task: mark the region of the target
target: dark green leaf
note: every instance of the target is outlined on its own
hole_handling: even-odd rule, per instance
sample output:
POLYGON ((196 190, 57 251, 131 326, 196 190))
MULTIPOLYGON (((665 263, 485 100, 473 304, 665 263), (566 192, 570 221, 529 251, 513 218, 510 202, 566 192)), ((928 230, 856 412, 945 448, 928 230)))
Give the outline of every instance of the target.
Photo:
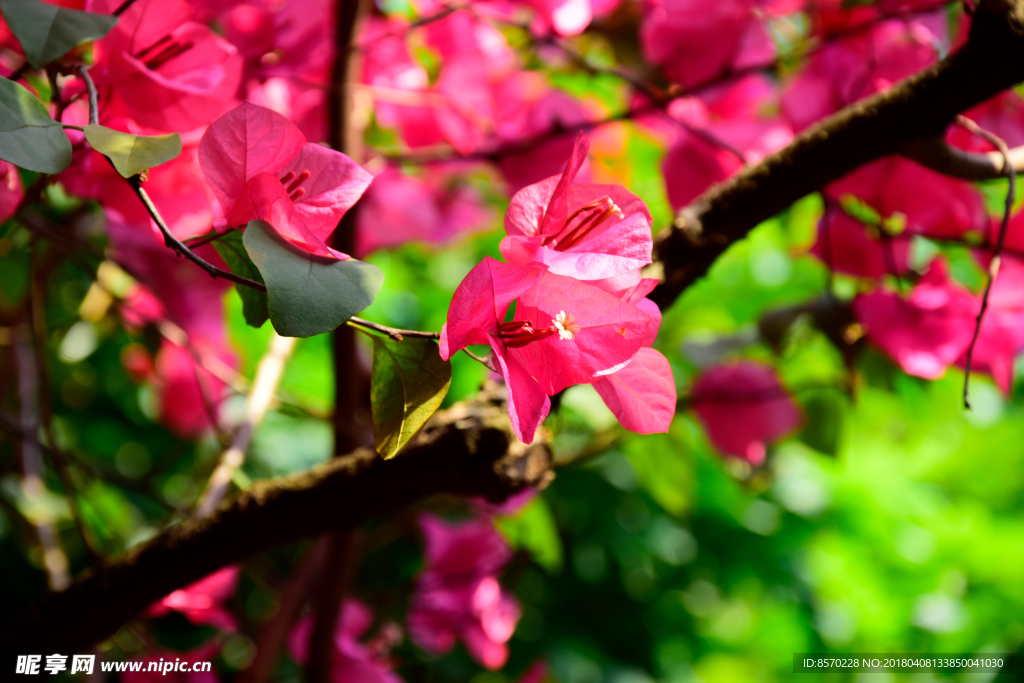
POLYGON ((177 133, 158 136, 141 136, 114 130, 103 126, 90 124, 84 127, 85 138, 95 150, 109 157, 115 168, 123 177, 128 178, 173 159, 181 153, 181 136, 177 133))
POLYGON ((117 17, 70 9, 34 0, 0 0, 0 9, 10 29, 19 40, 27 58, 32 68, 39 68, 61 57, 73 48, 87 40, 103 38, 117 22, 117 17))
POLYGON ((383 282, 383 273, 374 265, 353 259, 342 261, 328 261, 314 257, 286 244, 266 221, 254 220, 249 223, 243 237, 243 243, 250 257, 261 273, 268 289, 268 306, 270 321, 281 336, 308 337, 332 330, 371 304, 383 282))
MULTIPOLYGON (((226 233, 211 243, 233 273, 263 283, 263 277, 249 256, 245 248, 241 231, 237 230, 226 233)), ((261 327, 269 317, 267 293, 241 284, 235 285, 243 304, 243 314, 247 324, 257 328, 261 327)))
POLYGON ((22 86, 8 79, 0 77, 0 158, 25 169, 45 173, 58 173, 71 164, 72 147, 60 124, 54 121, 38 98, 22 86))
POLYGON ((451 364, 440 357, 437 343, 432 340, 419 338, 407 338, 400 342, 370 334, 373 342, 373 364, 371 390, 371 403, 375 446, 379 454, 386 459, 396 456, 419 431, 438 408, 447 393, 451 380, 451 364))

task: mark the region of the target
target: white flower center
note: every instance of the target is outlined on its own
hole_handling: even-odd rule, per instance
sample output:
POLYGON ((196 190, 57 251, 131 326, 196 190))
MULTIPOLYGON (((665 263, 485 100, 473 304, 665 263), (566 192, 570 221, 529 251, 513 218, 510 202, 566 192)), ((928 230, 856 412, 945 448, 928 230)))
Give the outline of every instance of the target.
POLYGON ((560 340, 573 340, 580 329, 573 316, 567 314, 561 310, 552 321, 554 327, 558 330, 560 340))

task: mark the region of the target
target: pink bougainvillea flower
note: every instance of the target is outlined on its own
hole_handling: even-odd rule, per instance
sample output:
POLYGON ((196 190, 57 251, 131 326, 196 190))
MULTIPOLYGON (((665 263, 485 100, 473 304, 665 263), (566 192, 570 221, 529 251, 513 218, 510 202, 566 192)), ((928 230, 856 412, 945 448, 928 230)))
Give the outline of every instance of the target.
POLYGON ((828 206, 817 227, 817 240, 810 251, 833 271, 854 276, 879 279, 888 274, 903 274, 909 270, 910 238, 904 235, 883 238, 869 234, 869 228, 848 214, 839 206, 833 203, 828 206))
POLYGON ((781 384, 773 367, 754 362, 741 362, 733 364, 715 366, 703 372, 691 387, 691 406, 701 422, 713 446, 722 453, 741 458, 756 466, 765 462, 766 445, 781 438, 801 425, 803 418, 801 411, 781 384))
POLYGON ((623 275, 651 263, 652 242, 650 213, 642 200, 618 185, 571 184, 587 155, 589 144, 587 136, 580 132, 571 156, 562 173, 520 190, 512 199, 504 221, 508 235, 500 244, 502 255, 512 264, 544 263, 552 273, 584 280, 598 280, 623 275))
POLYGON ((237 624, 232 614, 221 604, 232 596, 236 588, 238 577, 238 568, 233 566, 225 567, 190 585, 171 593, 147 609, 147 615, 153 617, 162 616, 172 611, 176 611, 187 617, 192 623, 210 625, 225 631, 237 631, 237 624))
POLYGON ((456 290, 440 340, 440 355, 446 359, 469 344, 490 344, 495 369, 502 374, 508 387, 508 409, 515 433, 525 443, 531 442, 537 427, 550 410, 549 396, 573 385, 592 382, 595 378, 621 370, 637 353, 646 339, 651 317, 638 307, 589 284, 548 272, 538 265, 522 266, 501 263, 488 256, 470 272, 456 290), (514 320, 505 321, 506 312, 513 301, 517 302, 514 320))
MULTIPOLYGON (((781 104, 782 112, 796 130, 800 130, 858 100, 889 88, 900 80, 914 74, 938 60, 940 46, 947 38, 946 33, 933 22, 920 16, 879 22, 866 31, 855 32, 851 36, 829 42, 809 60, 804 68, 789 86, 781 104)), ((944 10, 939 10, 938 15, 945 19, 944 10)))
POLYGON ((453 238, 486 227, 492 214, 477 192, 466 183, 460 183, 457 176, 440 168, 428 168, 422 177, 406 175, 394 167, 388 167, 377 175, 363 198, 357 222, 357 254, 363 255, 382 248, 392 247, 411 241, 437 245, 444 244, 453 238))
POLYGON ((199 163, 208 182, 224 210, 229 225, 241 226, 256 218, 270 222, 281 237, 303 251, 327 258, 346 259, 351 257, 327 246, 326 241, 348 209, 358 200, 372 180, 372 176, 347 156, 317 144, 310 143, 296 126, 276 112, 250 103, 244 103, 217 120, 208 128, 199 145, 199 163))
POLYGON ((937 379, 943 375, 947 367, 955 362, 967 348, 973 331, 973 321, 980 303, 972 294, 949 279, 948 267, 944 259, 937 258, 906 299, 894 292, 878 291, 858 296, 854 301, 854 310, 869 339, 895 360, 905 373, 929 379, 937 379))
MULTIPOLYGON (((234 46, 218 36, 206 25, 193 21, 194 10, 185 0, 138 0, 121 15, 117 24, 96 46, 96 64, 93 74, 97 84, 110 98, 113 114, 122 113, 145 126, 166 131, 187 131, 204 125, 227 109, 235 99, 241 76, 242 60, 234 46)), ((88 5, 91 11, 108 14, 122 4, 119 0, 95 0, 88 5)))
POLYGON ((763 0, 726 0, 710 3, 693 0, 647 0, 644 4, 644 15, 640 33, 641 44, 647 61, 661 65, 671 79, 688 88, 705 84, 731 67, 741 67, 770 63, 775 54, 775 48, 764 27, 764 15, 778 11, 774 3, 763 0))
MULTIPOLYGON (((331 670, 331 680, 335 683, 401 683, 402 679, 393 673, 385 652, 371 643, 361 642, 373 622, 373 614, 369 607, 357 599, 347 598, 344 602, 334 633, 335 650, 331 670)), ((288 641, 289 653, 296 662, 304 665, 309 657, 309 641, 314 623, 312 615, 306 615, 296 623, 289 634, 288 641)), ((390 643, 382 643, 386 648, 390 643)), ((380 630, 386 630, 387 624, 380 630)))
POLYGON ((407 621, 411 638, 417 645, 430 652, 440 654, 450 651, 458 639, 462 640, 471 656, 488 669, 497 670, 505 664, 508 656, 507 642, 513 634, 520 615, 517 599, 499 586, 496 575, 511 558, 511 549, 489 519, 478 519, 452 524, 430 514, 424 514, 418 519, 425 538, 425 565, 414 592, 407 621))
MULTIPOLYGON (((869 338, 909 374, 929 379, 938 379, 953 364, 963 368, 980 307, 980 299, 950 279, 946 262, 941 258, 934 261, 908 297, 903 298, 894 292, 879 291, 858 296, 854 302, 854 310, 869 338)), ((1024 308, 1019 294, 1012 291, 1024 278, 1021 265, 1012 257, 1006 257, 1005 269, 996 280, 972 359, 972 371, 992 376, 1004 393, 1009 394, 1012 387, 1015 359, 1024 346, 1024 308)), ((987 257, 980 259, 987 267, 987 257)))
POLYGON ((666 358, 659 352, 650 348, 641 348, 627 366, 608 376, 596 379, 592 384, 608 407, 625 428, 637 433, 644 434, 667 432, 676 408, 676 391, 670 366, 666 358))
POLYGON ((931 170, 901 156, 890 156, 868 164, 828 186, 826 193, 838 201, 850 194, 875 210, 882 219, 897 218, 903 222, 905 233, 940 238, 958 238, 967 230, 984 231, 989 223, 981 193, 969 182, 953 178, 931 170))
POLYGON ((649 117, 644 122, 662 130, 670 141, 662 166, 667 195, 673 207, 680 208, 688 204, 714 183, 723 181, 741 170, 745 164, 756 164, 769 154, 783 148, 792 140, 793 134, 788 124, 780 119, 763 116, 762 111, 770 108, 776 98, 776 87, 762 75, 749 75, 733 84, 708 90, 699 97, 677 99, 668 106, 669 119, 657 121, 649 117))
POLYGON ((0 223, 6 221, 15 211, 20 203, 23 196, 23 189, 17 168, 8 162, 0 160, 0 223))

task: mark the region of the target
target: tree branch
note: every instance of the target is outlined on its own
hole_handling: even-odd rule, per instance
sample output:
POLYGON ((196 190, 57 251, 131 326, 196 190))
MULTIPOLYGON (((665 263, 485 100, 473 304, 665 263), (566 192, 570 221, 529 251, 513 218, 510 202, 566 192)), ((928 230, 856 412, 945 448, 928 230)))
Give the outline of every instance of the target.
POLYGON ((552 458, 547 445, 540 440, 530 447, 516 441, 508 421, 503 395, 493 386, 476 399, 437 414, 406 451, 393 460, 384 461, 370 448, 362 448, 301 474, 256 483, 248 490, 223 503, 211 517, 186 521, 78 579, 64 592, 50 594, 33 608, 11 620, 0 634, 0 649, 9 654, 39 651, 80 652, 114 634, 126 621, 169 592, 199 579, 217 569, 276 546, 329 531, 342 532, 357 528, 369 518, 388 515, 424 497, 440 494, 484 496, 497 502, 529 485, 546 483, 552 458))
POLYGON ((707 272, 708 268, 730 245, 746 236, 754 227, 804 197, 876 158, 900 152, 909 141, 924 137, 939 138, 956 115, 1024 80, 1024 24, 1017 6, 997 14, 983 4, 976 12, 967 44, 961 50, 937 64, 905 80, 885 92, 849 106, 799 135, 789 146, 709 190, 678 213, 674 226, 661 232, 656 241, 656 252, 663 268, 662 282, 650 297, 663 308, 670 305, 683 290, 707 272))

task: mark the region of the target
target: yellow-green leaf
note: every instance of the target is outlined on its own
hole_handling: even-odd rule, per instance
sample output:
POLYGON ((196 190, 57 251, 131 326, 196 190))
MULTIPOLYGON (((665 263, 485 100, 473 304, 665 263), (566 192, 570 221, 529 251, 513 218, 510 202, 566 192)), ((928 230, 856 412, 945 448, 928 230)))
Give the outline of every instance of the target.
POLYGON ((115 168, 123 177, 128 178, 173 159, 180 154, 182 145, 180 135, 176 133, 158 136, 141 136, 118 131, 99 125, 90 124, 84 127, 85 137, 94 149, 110 158, 115 168))
POLYGON ((438 408, 446 395, 451 381, 451 364, 440 357, 437 343, 428 339, 406 337, 402 342, 369 334, 373 342, 373 364, 371 388, 371 405, 375 446, 379 454, 387 460, 400 452, 419 431, 438 408))

